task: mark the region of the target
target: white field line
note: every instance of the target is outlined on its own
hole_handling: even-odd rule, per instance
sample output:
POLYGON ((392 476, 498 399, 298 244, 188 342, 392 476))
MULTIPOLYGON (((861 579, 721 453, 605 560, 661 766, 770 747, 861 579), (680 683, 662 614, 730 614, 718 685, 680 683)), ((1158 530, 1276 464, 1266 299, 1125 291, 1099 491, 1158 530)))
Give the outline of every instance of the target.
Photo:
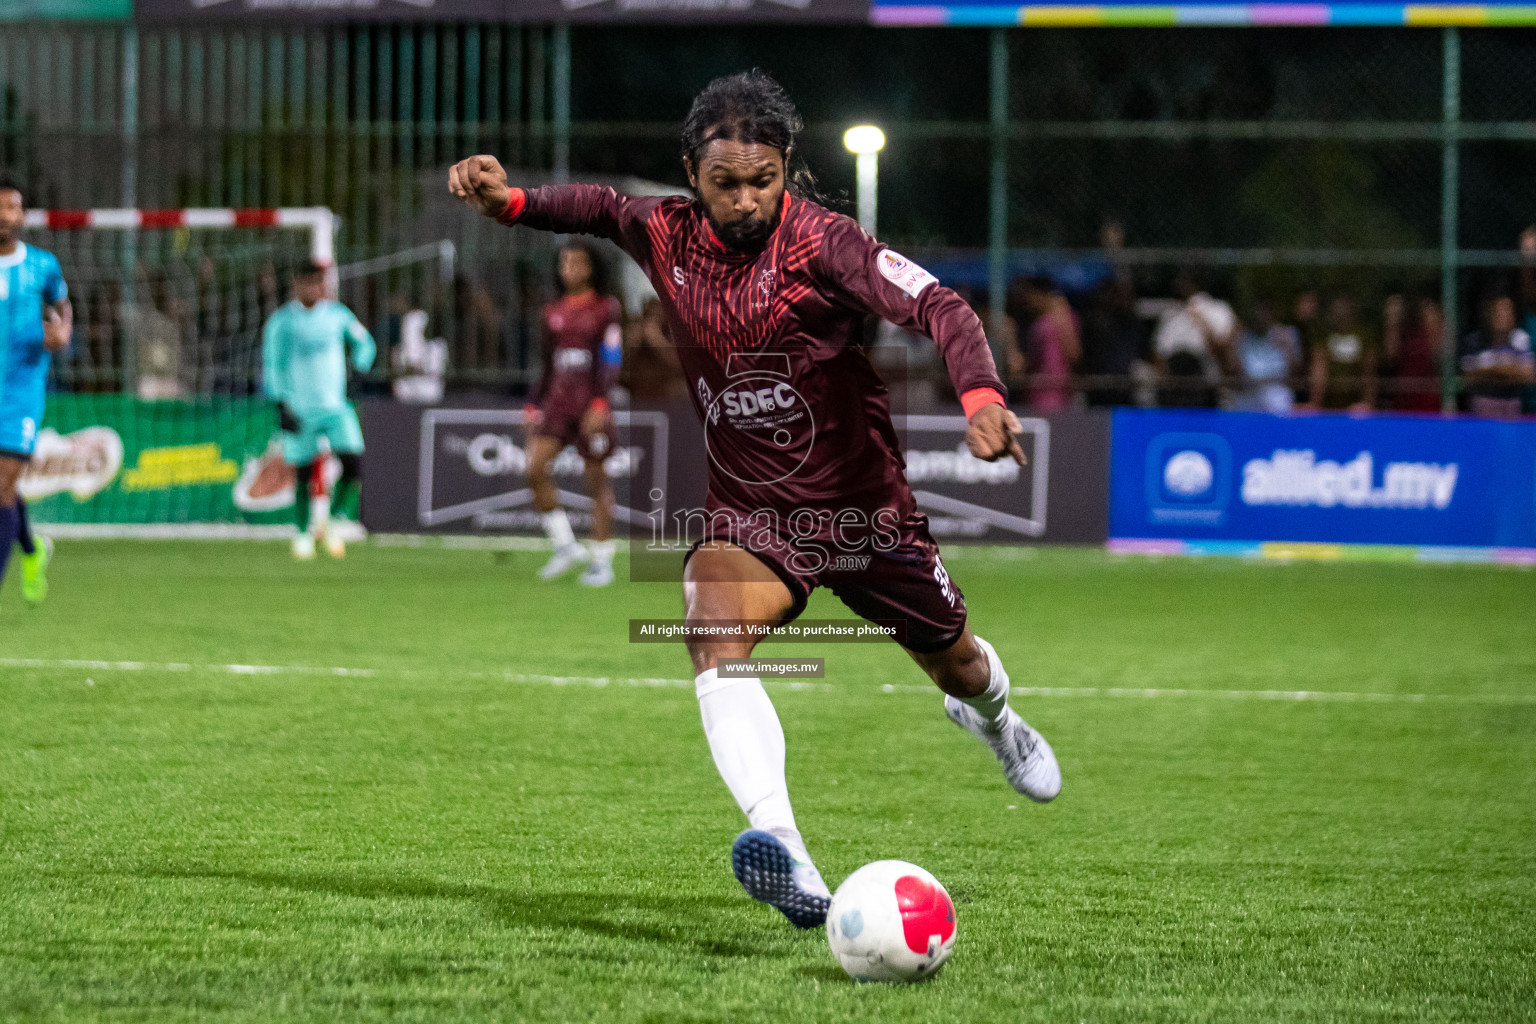
MULTIPOLYGON (((655 677, 601 677, 459 670, 381 669, 290 665, 211 664, 119 660, 0 658, 0 669, 84 670, 110 672, 199 673, 245 676, 310 676, 354 678, 378 678, 382 677, 480 679, 534 685, 591 687, 693 688, 691 679, 655 677)), ((1294 702, 1524 704, 1536 703, 1536 694, 1436 694, 1302 690, 1253 690, 1115 687, 1012 687, 1012 697, 1079 698, 1127 698, 1142 699, 1181 698, 1294 702)), ((767 679, 764 684, 791 691, 835 689, 830 683, 767 679)), ((882 684, 879 692, 936 694, 934 686, 918 684, 882 684)))
MULTIPOLYGON (((1463 703, 1516 704, 1536 703, 1536 694, 1431 694, 1343 691, 1289 690, 1242 690, 1115 687, 1032 687, 1010 686, 1010 696, 1057 697, 1161 698, 1203 698, 1292 702, 1307 701, 1353 703, 1463 703)), ((933 687, 911 684, 885 684, 880 687, 882 692, 933 692, 933 687)))

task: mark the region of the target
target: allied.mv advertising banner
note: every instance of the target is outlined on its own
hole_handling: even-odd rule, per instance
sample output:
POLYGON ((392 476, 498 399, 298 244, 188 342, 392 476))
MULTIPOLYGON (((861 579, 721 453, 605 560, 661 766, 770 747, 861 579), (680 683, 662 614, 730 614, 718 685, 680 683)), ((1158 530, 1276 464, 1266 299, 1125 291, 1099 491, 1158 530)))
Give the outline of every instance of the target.
POLYGON ((1536 548, 1536 423, 1406 416, 1276 415, 1195 411, 1120 410, 1114 413, 1110 529, 1115 541, 1164 539, 1199 542, 1289 542, 1525 549, 1536 548))

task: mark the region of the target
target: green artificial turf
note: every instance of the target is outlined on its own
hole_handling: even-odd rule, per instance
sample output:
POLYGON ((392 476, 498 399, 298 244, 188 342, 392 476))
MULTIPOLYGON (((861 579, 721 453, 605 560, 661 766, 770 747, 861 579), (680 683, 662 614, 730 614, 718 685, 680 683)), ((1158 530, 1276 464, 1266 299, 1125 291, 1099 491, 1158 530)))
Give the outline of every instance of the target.
MULTIPOLYGON (((950 725, 914 666, 891 645, 772 646, 762 653, 826 656, 826 686, 768 684, 788 733, 791 794, 809 846, 832 885, 868 860, 900 856, 933 870, 958 902, 955 957, 934 982, 908 989, 850 984, 817 931, 799 932, 743 895, 729 872, 729 843, 744 823, 707 754, 681 647, 627 643, 627 619, 678 615, 676 586, 622 584, 601 592, 533 581, 540 554, 360 546, 342 563, 295 564, 281 545, 61 542, 46 607, 23 608, 12 571, 0 607, 0 1020, 289 1021, 1536 1021, 1536 574, 1488 567, 1117 559, 1096 551, 949 551, 946 562, 1018 686, 1061 688, 1013 703, 1054 742, 1065 774, 1061 799, 1039 808, 1012 793, 986 750, 950 725), (1255 699, 1232 691, 1354 693, 1347 699, 1255 699), (374 670, 363 674, 259 670, 262 666, 374 670)), ((834 597, 817 595, 809 616, 845 616, 834 597)))

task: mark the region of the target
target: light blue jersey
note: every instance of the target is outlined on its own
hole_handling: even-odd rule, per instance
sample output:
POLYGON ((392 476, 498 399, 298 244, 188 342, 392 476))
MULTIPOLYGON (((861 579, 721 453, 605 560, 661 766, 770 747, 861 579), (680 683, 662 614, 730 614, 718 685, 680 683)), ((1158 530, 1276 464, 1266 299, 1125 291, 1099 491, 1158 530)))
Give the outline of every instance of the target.
POLYGON ((67 290, 60 265, 54 254, 20 242, 12 254, 0 257, 0 452, 30 457, 45 408, 47 378, 52 355, 44 347, 44 308, 66 300, 67 290))
POLYGON ((365 372, 373 366, 376 350, 374 339, 345 305, 324 299, 308 309, 294 299, 277 310, 266 322, 263 332, 264 387, 268 396, 287 405, 299 417, 317 416, 347 408, 346 392, 347 376, 346 344, 352 344, 352 366, 359 372, 365 372))

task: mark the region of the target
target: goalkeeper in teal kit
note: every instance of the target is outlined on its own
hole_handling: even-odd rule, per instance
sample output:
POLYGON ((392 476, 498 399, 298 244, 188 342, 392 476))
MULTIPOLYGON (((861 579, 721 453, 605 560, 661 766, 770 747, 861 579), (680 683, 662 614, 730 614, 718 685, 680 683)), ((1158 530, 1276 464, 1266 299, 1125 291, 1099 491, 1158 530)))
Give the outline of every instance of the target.
POLYGON ((294 276, 294 298, 271 315, 263 330, 264 385, 267 395, 277 403, 285 461, 296 470, 295 509, 298 531, 293 542, 293 555, 303 560, 314 557, 316 537, 322 538, 329 554, 341 558, 346 550, 342 539, 331 527, 328 513, 311 523, 309 492, 323 437, 340 462, 341 470, 331 507, 356 519, 358 506, 363 435, 355 410, 347 400, 347 345, 351 344, 351 365, 360 373, 371 369, 377 351, 374 339, 346 306, 324 297, 324 268, 306 263, 294 276))

